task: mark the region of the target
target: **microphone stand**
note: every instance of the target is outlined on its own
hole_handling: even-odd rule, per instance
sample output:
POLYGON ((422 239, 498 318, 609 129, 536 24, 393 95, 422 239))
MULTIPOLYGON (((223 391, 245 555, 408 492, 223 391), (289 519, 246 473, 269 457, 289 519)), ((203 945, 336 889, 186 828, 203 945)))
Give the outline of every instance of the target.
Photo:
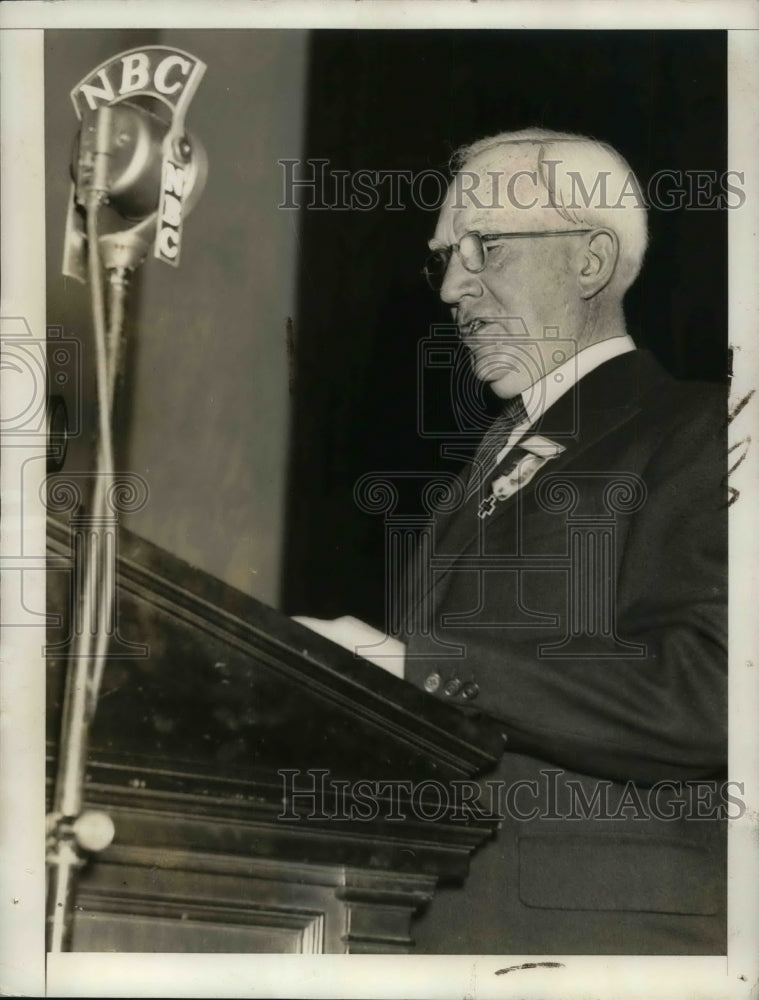
MULTIPOLYGON (((98 210, 109 201, 109 177, 123 186, 125 172, 137 188, 150 184, 150 172, 139 157, 112 170, 117 161, 112 142, 115 121, 122 135, 133 136, 136 150, 144 148, 133 119, 117 119, 118 105, 101 105, 81 129, 74 198, 86 214, 86 236, 80 232, 74 199, 70 203, 63 273, 85 280, 81 251, 86 237, 88 277, 91 289, 97 377, 98 439, 94 487, 90 512, 73 548, 73 575, 75 632, 67 667, 58 766, 52 809, 47 818, 47 861, 49 876, 46 909, 46 935, 48 952, 70 950, 76 886, 79 872, 90 853, 105 849, 115 836, 113 822, 106 813, 82 809, 90 728, 106 663, 109 641, 115 629, 116 564, 114 522, 107 509, 114 510, 114 466, 111 418, 122 349, 122 332, 129 275, 143 263, 156 239, 161 201, 156 210, 125 231, 98 235, 98 210), (104 298, 104 267, 108 275, 109 294, 108 323, 104 298)), ((162 142, 162 157, 181 166, 183 209, 187 215, 198 199, 205 183, 207 164, 202 144, 192 144, 184 131, 184 114, 206 66, 193 58, 194 71, 172 108, 172 123, 162 142)))
POLYGON ((145 237, 155 231, 156 213, 125 233, 98 237, 98 212, 107 199, 109 109, 103 108, 98 117, 92 181, 84 201, 86 210, 88 263, 94 321, 99 419, 99 435, 91 513, 84 552, 84 566, 75 565, 80 550, 74 551, 74 581, 82 584, 74 614, 79 617, 67 670, 58 767, 52 810, 47 819, 47 860, 49 875, 46 910, 46 941, 48 952, 70 950, 77 876, 89 853, 105 849, 113 839, 115 826, 106 812, 82 811, 84 784, 90 727, 104 670, 109 640, 113 630, 116 578, 114 551, 101 537, 108 522, 107 504, 115 481, 111 419, 121 352, 122 332, 129 273, 143 262, 151 243, 145 237), (109 322, 106 330, 101 243, 105 252, 110 294, 109 322))

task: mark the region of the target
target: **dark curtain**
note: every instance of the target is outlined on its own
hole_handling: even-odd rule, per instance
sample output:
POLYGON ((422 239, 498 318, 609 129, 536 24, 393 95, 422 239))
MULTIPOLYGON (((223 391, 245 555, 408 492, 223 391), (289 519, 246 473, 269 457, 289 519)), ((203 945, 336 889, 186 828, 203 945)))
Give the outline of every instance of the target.
MULTIPOLYGON (((644 185, 656 171, 726 170, 726 32, 456 31, 314 31, 311 46, 305 157, 328 160, 328 171, 446 170, 453 149, 490 133, 534 125, 589 134, 608 141, 624 155, 644 185)), ((283 606, 289 611, 327 616, 349 613, 383 625, 385 566, 382 517, 364 513, 354 501, 353 486, 368 471, 440 468, 439 442, 418 434, 417 349, 433 323, 449 322, 447 311, 426 288, 420 274, 437 213, 399 197, 402 208, 390 208, 387 184, 374 210, 307 209, 301 212, 301 254, 294 350, 293 417, 283 606)), ((727 222, 726 211, 683 209, 649 212, 651 243, 643 273, 625 301, 630 332, 677 377, 716 380, 726 377, 727 222)), ((401 498, 407 512, 418 508, 418 490, 401 498)), ((420 404, 445 411, 443 396, 420 404)), ((326 184, 325 201, 335 200, 334 185, 326 184)), ((433 202, 432 185, 422 195, 433 202)))

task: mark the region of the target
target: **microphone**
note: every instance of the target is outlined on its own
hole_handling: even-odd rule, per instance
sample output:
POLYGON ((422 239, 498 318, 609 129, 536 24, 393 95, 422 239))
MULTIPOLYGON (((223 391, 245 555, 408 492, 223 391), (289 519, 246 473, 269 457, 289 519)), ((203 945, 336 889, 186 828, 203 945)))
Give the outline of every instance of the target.
POLYGON ((109 209, 100 214, 100 243, 104 267, 133 270, 141 264, 153 245, 155 257, 175 267, 180 261, 182 222, 200 198, 207 175, 207 158, 201 142, 183 127, 187 108, 206 66, 184 51, 163 46, 151 46, 119 54, 95 69, 72 90, 71 97, 81 125, 74 144, 71 167, 72 181, 64 239, 63 274, 85 282, 87 278, 86 232, 82 216, 96 203, 109 209))
MULTIPOLYGON (((111 208, 110 231, 101 232, 100 241, 104 267, 108 270, 119 267, 135 270, 144 260, 156 240, 156 256, 169 263, 178 263, 181 223, 198 201, 207 177, 207 158, 201 142, 191 134, 184 134, 170 143, 171 157, 166 161, 164 146, 170 127, 169 123, 147 109, 126 102, 118 105, 104 105, 85 117, 74 144, 71 167, 75 205, 86 212, 94 197, 111 208), (127 229, 115 229, 124 221, 134 223, 127 229)), ((63 273, 79 278, 85 262, 80 260, 84 246, 83 235, 70 233, 77 224, 72 216, 67 235, 63 273)))
POLYGON ((76 202, 85 208, 93 189, 102 190, 108 201, 125 220, 139 220, 157 209, 161 183, 162 143, 169 125, 150 112, 128 103, 119 105, 105 105, 87 115, 75 140, 72 158, 71 172, 75 187, 76 202), (95 179, 95 165, 100 164, 100 175, 95 179))
POLYGON ((207 178, 207 158, 202 143, 189 132, 171 143, 172 158, 166 161, 163 148, 170 127, 161 118, 142 108, 126 104, 97 110, 94 115, 96 122, 83 127, 75 148, 72 166, 77 203, 83 205, 97 183, 93 179, 94 166, 99 155, 107 165, 104 189, 108 205, 124 220, 135 223, 129 229, 101 233, 100 242, 104 265, 107 270, 119 267, 134 270, 146 257, 155 240, 156 256, 170 264, 178 263, 181 223, 198 201, 207 178), (107 112, 109 124, 103 125, 102 118, 107 112), (97 148, 99 135, 102 148, 97 148))

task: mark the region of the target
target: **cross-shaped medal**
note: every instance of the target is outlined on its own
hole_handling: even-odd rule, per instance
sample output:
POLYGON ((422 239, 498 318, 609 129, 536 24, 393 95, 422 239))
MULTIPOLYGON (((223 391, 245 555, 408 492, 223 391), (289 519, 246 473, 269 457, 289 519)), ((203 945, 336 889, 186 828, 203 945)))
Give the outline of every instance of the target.
POLYGON ((478 508, 478 517, 482 519, 492 514, 497 501, 495 495, 492 493, 481 501, 478 508))

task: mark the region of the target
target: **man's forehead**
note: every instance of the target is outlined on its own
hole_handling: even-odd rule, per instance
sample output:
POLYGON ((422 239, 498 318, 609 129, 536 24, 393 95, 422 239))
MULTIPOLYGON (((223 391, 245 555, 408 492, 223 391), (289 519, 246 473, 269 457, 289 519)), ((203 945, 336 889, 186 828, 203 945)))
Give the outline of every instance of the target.
POLYGON ((496 146, 479 154, 465 163, 454 178, 448 190, 435 233, 435 242, 449 243, 466 231, 514 231, 542 228, 539 217, 550 215, 555 223, 555 210, 547 204, 546 193, 540 178, 538 168, 538 143, 515 143, 496 146))

